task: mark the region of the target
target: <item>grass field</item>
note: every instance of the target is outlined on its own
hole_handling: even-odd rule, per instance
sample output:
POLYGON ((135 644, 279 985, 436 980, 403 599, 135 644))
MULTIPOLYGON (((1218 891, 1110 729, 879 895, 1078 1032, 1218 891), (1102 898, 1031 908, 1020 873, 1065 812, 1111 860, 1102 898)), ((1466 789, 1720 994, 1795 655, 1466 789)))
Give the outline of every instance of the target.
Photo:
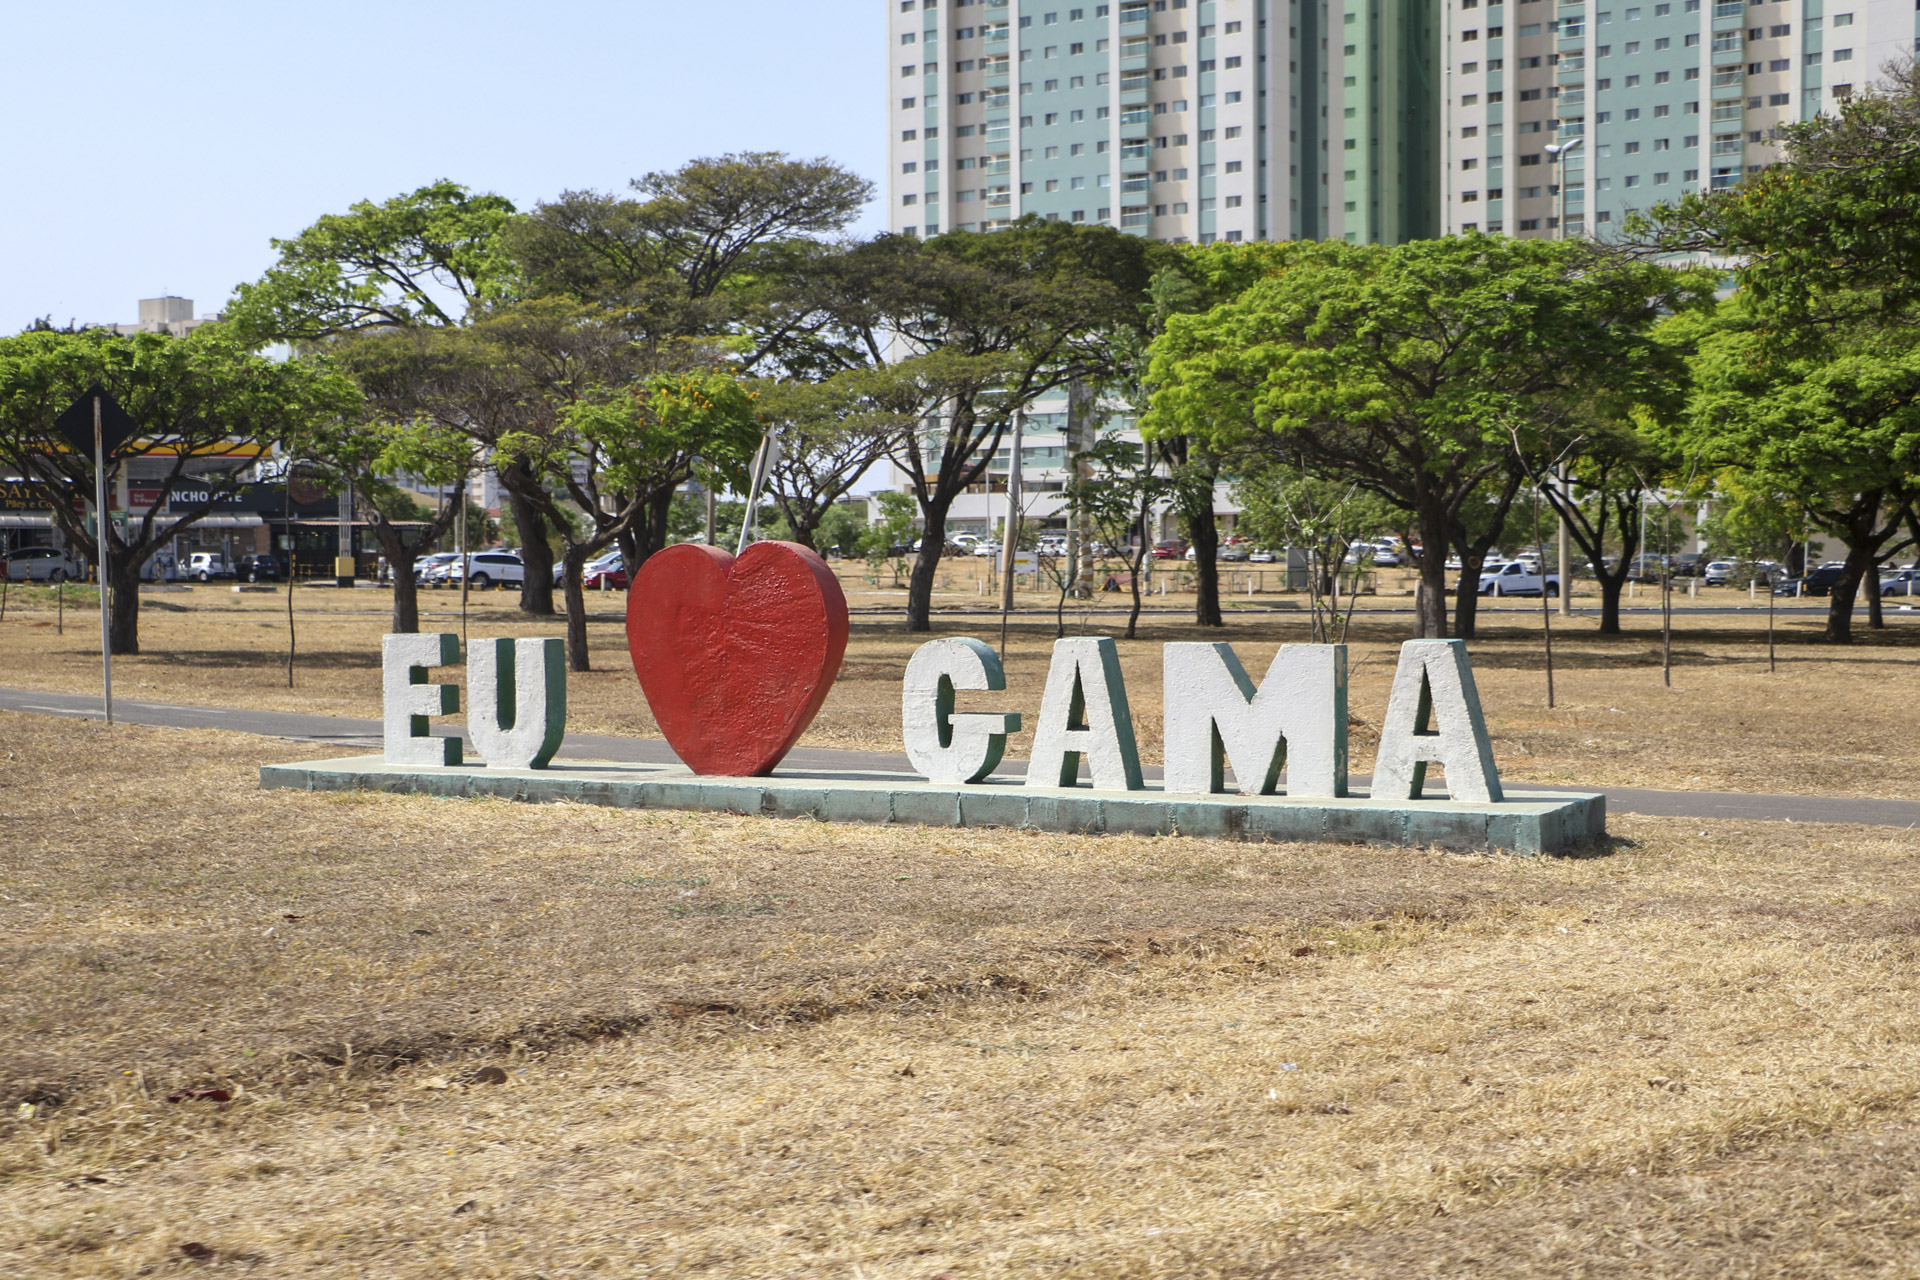
MULTIPOLYGON (((1501 767, 1515 781, 1904 798, 1920 770, 1920 740, 1908 731, 1903 692, 1920 667, 1920 625, 1896 612, 1889 628, 1840 649, 1818 643, 1824 601, 1782 610, 1777 674, 1767 671, 1764 609, 1742 614, 1707 611, 1701 606, 1745 603, 1745 592, 1721 590, 1678 603, 1672 688, 1662 684, 1657 616, 1629 614, 1625 636, 1600 637, 1594 618, 1555 619, 1556 707, 1547 709, 1539 603, 1484 601, 1482 635, 1471 648, 1501 767)), ((298 590, 295 688, 287 689, 285 596, 237 594, 217 584, 143 598, 142 653, 118 663, 117 691, 129 698, 378 717, 378 639, 387 627, 387 595, 379 591, 298 590)), ((1279 644, 1310 639, 1308 618, 1294 597, 1241 596, 1224 632, 1199 632, 1178 613, 1152 614, 1135 642, 1121 641, 1123 667, 1145 758, 1160 759, 1160 645, 1167 640, 1228 639, 1257 678, 1279 644)), ((905 633, 896 617, 856 614, 853 640, 839 681, 804 744, 892 751, 900 750, 898 681, 918 638, 905 633)), ((0 685, 79 692, 99 688, 97 624, 71 612, 61 635, 43 589, 28 608, 12 607, 0 628, 0 685)), ((626 658, 620 593, 588 596, 595 671, 571 676, 569 726, 577 731, 654 736, 657 732, 626 658)), ((1361 614, 1352 639, 1354 768, 1367 771, 1399 644, 1410 633, 1410 613, 1361 614)), ((1013 626, 1006 697, 978 695, 972 704, 1026 711, 1028 730, 1009 747, 1014 759, 1026 755, 1053 635, 1051 614, 1029 613, 1013 626)), ((939 604, 935 635, 972 634, 998 642, 998 619, 957 612, 982 606, 970 562, 960 562, 939 604)), ((475 594, 468 619, 470 636, 562 634, 563 620, 525 620, 507 592, 475 594)), ((424 627, 460 631, 456 593, 423 592, 424 627)), ((1120 634, 1124 616, 1067 612, 1069 634, 1120 634)), ((855 609, 899 606, 901 592, 869 587, 855 574, 847 579, 855 609)), ((1039 593, 1022 593, 1023 610, 1046 603, 1039 593)), ((1404 604, 1392 595, 1367 599, 1368 607, 1404 604)))
POLYGON ((0 1274, 54 1278, 221 1273, 416 1277, 773 1276, 1901 1276, 1920 1271, 1919 833, 1794 825, 1615 820, 1616 844, 1589 857, 1533 860, 1366 848, 835 826, 740 817, 255 790, 260 762, 318 753, 275 741, 0 714, 0 1086, 0 1274))

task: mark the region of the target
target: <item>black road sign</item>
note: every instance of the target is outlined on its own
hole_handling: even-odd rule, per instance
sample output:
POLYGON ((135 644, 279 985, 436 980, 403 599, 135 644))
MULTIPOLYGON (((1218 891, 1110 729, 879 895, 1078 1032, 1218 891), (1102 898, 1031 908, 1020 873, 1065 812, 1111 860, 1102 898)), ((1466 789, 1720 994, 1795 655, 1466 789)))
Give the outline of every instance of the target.
POLYGON ((113 456, 121 446, 138 434, 137 424, 100 384, 96 383, 57 417, 55 426, 78 454, 91 456, 94 445, 94 399, 100 397, 102 439, 106 455, 113 456))

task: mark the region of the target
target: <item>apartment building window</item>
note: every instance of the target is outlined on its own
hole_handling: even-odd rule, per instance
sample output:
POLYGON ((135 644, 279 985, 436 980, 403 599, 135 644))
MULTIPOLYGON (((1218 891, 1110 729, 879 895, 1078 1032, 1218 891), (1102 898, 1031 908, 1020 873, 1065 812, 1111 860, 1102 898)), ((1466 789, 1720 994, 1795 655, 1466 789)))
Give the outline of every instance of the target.
MULTIPOLYGON (((1808 53, 1804 59, 1804 66, 1816 66, 1821 64, 1822 53, 1808 53)), ((1841 60, 1840 53, 1845 52, 1850 59, 1851 50, 1836 51, 1835 61, 1841 60)))
MULTIPOLYGON (((1462 107, 1470 107, 1478 105, 1480 97, 1476 94, 1467 94, 1462 96, 1460 101, 1462 107)), ((1349 111, 1354 111, 1356 108, 1348 108, 1349 111)))
POLYGON ((1230 105, 1239 103, 1242 99, 1242 95, 1241 91, 1229 91, 1224 95, 1226 103, 1230 105))
MULTIPOLYGON (((1835 63, 1847 61, 1851 60, 1853 52, 1850 48, 1835 51, 1833 59, 1835 63)), ((1809 59, 1810 64, 1818 60, 1818 55, 1811 55, 1809 59)))
POLYGON ((917 171, 917 162, 908 161, 903 163, 901 167, 903 173, 913 173, 917 171))
POLYGON ((1074 56, 1084 54, 1085 50, 1084 42, 1076 42, 1069 45, 1069 56, 1074 56))
POLYGON ((1624 87, 1631 88, 1639 86, 1642 78, 1638 75, 1629 75, 1624 78, 1624 87))
POLYGON ((1230 173, 1238 173, 1242 171, 1243 167, 1243 162, 1239 161, 1230 161, 1225 163, 1225 172, 1230 173))
POLYGON ((1242 232, 1238 230, 1230 230, 1225 233, 1226 242, 1240 242, 1242 239, 1242 232))
POLYGON ((1232 56, 1224 59, 1224 65, 1225 69, 1236 69, 1242 66, 1242 58, 1239 56, 1232 56))
POLYGON ((1663 104, 1654 106, 1654 114, 1655 118, 1661 118, 1669 116, 1670 112, 1670 106, 1663 104))
POLYGON ((1640 51, 1640 42, 1627 42, 1623 49, 1626 55, 1637 55, 1640 51))
POLYGON ((910 78, 916 74, 916 67, 912 65, 907 65, 901 67, 901 74, 903 78, 910 78))
POLYGON ((1777 93, 1769 95, 1769 106, 1783 106, 1790 105, 1791 97, 1790 93, 1777 93))
POLYGON ((1836 14, 1833 18, 1832 25, 1836 27, 1851 26, 1855 16, 1851 13, 1836 14))
POLYGON ((1611 89, 1611 82, 1610 78, 1600 78, 1595 81, 1596 92, 1605 91, 1611 89))
POLYGON ((1478 168, 1479 162, 1477 158, 1466 158, 1459 163, 1463 171, 1470 171, 1478 168))
POLYGON ((902 130, 901 141, 913 141, 917 139, 917 131, 912 129, 902 130))
POLYGON ((1224 129, 1224 137, 1229 140, 1238 138, 1242 135, 1243 129, 1241 126, 1231 126, 1224 129))
POLYGON ((1463 203, 1470 203, 1478 201, 1478 191, 1462 191, 1460 198, 1463 203))
POLYGON ((1662 37, 1656 39, 1654 43, 1655 51, 1664 51, 1670 49, 1671 45, 1671 38, 1662 37))
POLYGON ((901 100, 901 105, 902 109, 911 110, 917 105, 917 99, 913 97, 906 97, 901 100))
POLYGON ((1670 72, 1665 71, 1655 72, 1654 79, 1655 85, 1666 84, 1670 82, 1670 72))
POLYGON ((916 33, 908 32, 901 35, 900 40, 900 45, 913 45, 916 41, 916 33))
POLYGON ((1540 221, 1537 217, 1533 219, 1522 219, 1516 224, 1519 231, 1535 231, 1539 229, 1540 221))
POLYGON ((902 196, 901 202, 903 206, 913 206, 918 203, 918 199, 917 195, 909 193, 902 196))

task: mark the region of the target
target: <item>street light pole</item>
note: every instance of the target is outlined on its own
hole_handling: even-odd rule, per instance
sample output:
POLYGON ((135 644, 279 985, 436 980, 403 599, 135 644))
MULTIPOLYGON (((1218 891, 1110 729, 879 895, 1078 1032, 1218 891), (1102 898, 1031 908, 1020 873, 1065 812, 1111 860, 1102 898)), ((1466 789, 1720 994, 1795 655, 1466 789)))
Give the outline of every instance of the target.
MULTIPOLYGON (((1561 504, 1556 510, 1558 519, 1557 546, 1560 587, 1558 608, 1562 616, 1571 616, 1570 536, 1568 521, 1562 508, 1571 498, 1566 464, 1562 462, 1558 469, 1558 488, 1561 504)), ((1544 147, 1557 169, 1558 238, 1564 240, 1567 236, 1567 180, 1566 157, 1584 141, 1583 137, 1575 137, 1570 141, 1544 147)))

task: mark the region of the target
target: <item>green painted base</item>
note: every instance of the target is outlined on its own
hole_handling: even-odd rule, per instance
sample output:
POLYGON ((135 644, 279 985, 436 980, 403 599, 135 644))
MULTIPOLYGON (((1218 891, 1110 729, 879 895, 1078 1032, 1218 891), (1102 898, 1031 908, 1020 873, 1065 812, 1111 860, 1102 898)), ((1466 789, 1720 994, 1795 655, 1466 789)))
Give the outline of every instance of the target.
POLYGON ((1006 777, 966 786, 936 785, 905 773, 792 771, 768 778, 700 778, 683 767, 565 761, 540 770, 491 770, 477 766, 434 768, 387 765, 379 755, 262 767, 261 787, 319 791, 367 790, 464 798, 493 797, 534 803, 570 801, 614 807, 722 811, 845 822, 1032 828, 1046 831, 1178 835, 1288 842, 1323 841, 1554 854, 1592 843, 1605 836, 1604 795, 1514 792, 1494 805, 1434 800, 1392 804, 1359 797, 1329 799, 1095 791, 1085 788, 1030 788, 1006 777))

